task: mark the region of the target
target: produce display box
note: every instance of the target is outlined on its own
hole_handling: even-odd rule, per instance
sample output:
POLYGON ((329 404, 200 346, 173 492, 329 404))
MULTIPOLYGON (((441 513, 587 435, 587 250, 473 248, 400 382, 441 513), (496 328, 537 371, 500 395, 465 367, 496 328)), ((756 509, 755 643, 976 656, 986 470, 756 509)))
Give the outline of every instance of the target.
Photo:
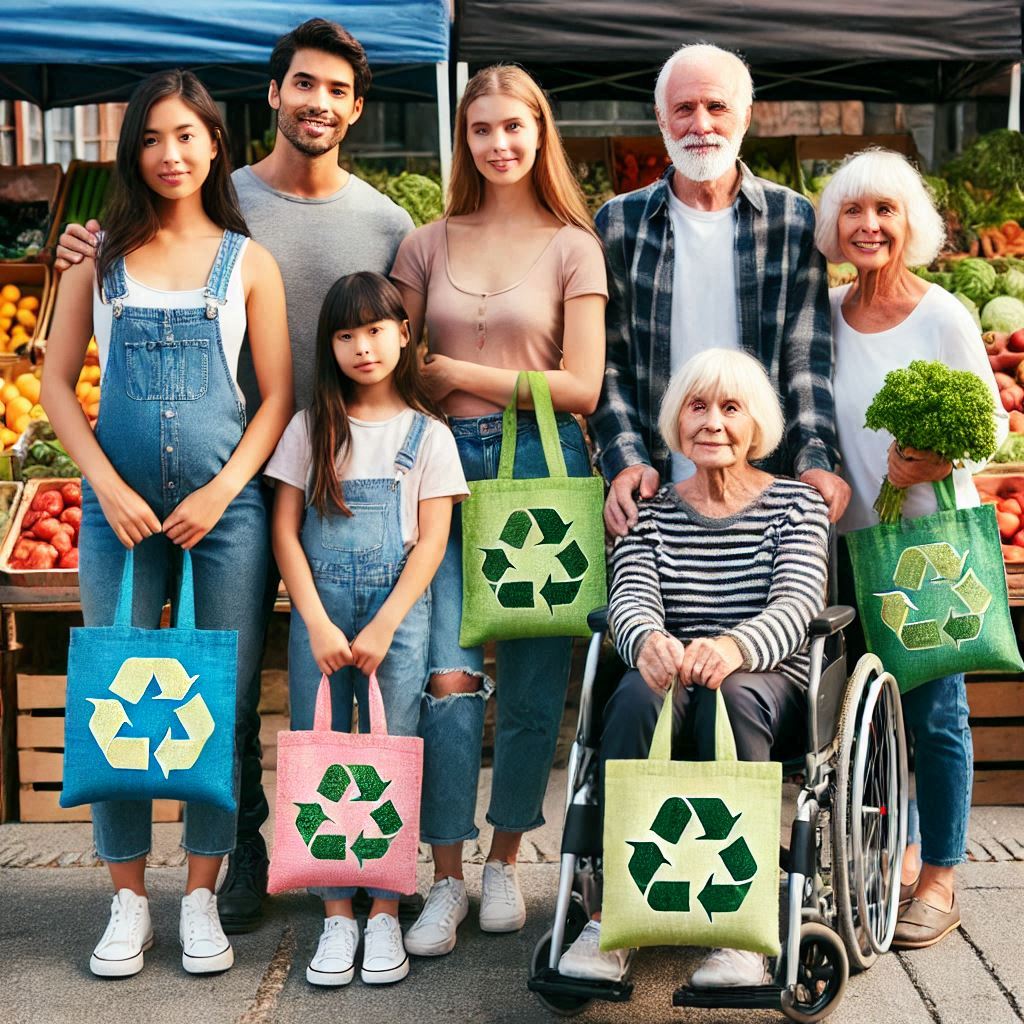
POLYGON ((54 300, 54 279, 49 267, 40 263, 17 262, 0 262, 0 287, 9 284, 16 285, 24 295, 33 295, 39 299, 39 307, 32 343, 41 337, 45 337, 48 328, 54 300))
POLYGON ((59 490, 61 486, 70 482, 69 478, 58 478, 46 479, 40 478, 27 481, 25 485, 16 515, 12 519, 8 533, 0 549, 0 572, 5 573, 10 584, 14 586, 47 587, 73 587, 78 585, 78 571, 74 569, 50 569, 44 570, 12 569, 9 563, 13 549, 20 535, 23 519, 37 493, 59 490))
POLYGON ((83 223, 91 217, 98 217, 111 181, 114 163, 90 161, 73 160, 69 165, 53 219, 50 236, 47 242, 48 247, 53 247, 67 223, 72 220, 83 223), (82 189, 92 185, 92 191, 84 195, 82 189))
MULTIPOLYGON (((12 203, 47 202, 49 211, 49 221, 44 227, 44 249, 54 236, 56 212, 64 176, 63 170, 59 164, 25 165, 0 166, 0 200, 12 203)), ((33 255, 13 260, 0 260, 4 265, 34 262, 37 257, 33 255)))
MULTIPOLYGON (((18 710, 16 736, 19 775, 21 786, 19 797, 21 822, 89 821, 90 805, 62 809, 58 803, 62 786, 66 676, 40 676, 19 674, 17 681, 18 710)), ((153 820, 159 822, 181 821, 182 805, 179 801, 157 800, 153 804, 153 820)))
POLYGON ((6 518, 0 524, 0 548, 10 531, 18 512, 24 486, 21 482, 10 480, 0 480, 0 494, 6 501, 9 495, 9 504, 6 510, 6 518))
POLYGON ((1000 678, 968 675, 967 690, 975 764, 972 802, 976 805, 1019 804, 1024 790, 1024 770, 1020 766, 1024 759, 1024 678, 1000 678))

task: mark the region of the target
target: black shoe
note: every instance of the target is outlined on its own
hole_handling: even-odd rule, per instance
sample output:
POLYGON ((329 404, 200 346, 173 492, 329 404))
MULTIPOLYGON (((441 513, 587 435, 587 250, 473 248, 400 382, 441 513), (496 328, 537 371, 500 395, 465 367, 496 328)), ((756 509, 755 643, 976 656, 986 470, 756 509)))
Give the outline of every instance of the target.
POLYGON ((267 893, 267 877, 269 862, 263 837, 259 836, 254 839, 241 840, 229 858, 228 869, 223 882, 217 893, 217 904, 221 925, 226 934, 235 934, 249 932, 259 927, 263 916, 262 902, 267 893))

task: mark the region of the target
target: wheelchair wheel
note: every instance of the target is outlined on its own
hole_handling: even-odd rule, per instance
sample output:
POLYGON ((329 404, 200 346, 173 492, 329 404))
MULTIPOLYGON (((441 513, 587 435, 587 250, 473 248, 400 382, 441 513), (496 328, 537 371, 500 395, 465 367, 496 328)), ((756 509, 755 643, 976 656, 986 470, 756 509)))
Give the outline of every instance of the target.
POLYGON ((838 926, 853 970, 866 970, 890 945, 898 913, 900 870, 906 837, 907 781, 906 752, 898 687, 894 678, 883 669, 878 659, 869 654, 860 660, 849 681, 840 720, 832 826, 833 850, 833 879, 838 926))
MULTIPOLYGON (((543 1006, 555 1015, 566 1017, 575 1016, 584 1010, 589 1003, 589 999, 566 995, 555 995, 534 993, 543 1006)), ((564 942, 565 949, 580 935, 589 918, 579 893, 574 893, 568 910, 564 942)), ((535 946, 531 962, 530 975, 535 976, 548 967, 552 930, 548 929, 535 946)))
POLYGON ((801 926, 799 961, 795 990, 784 989, 781 999, 782 1012, 791 1020, 808 1023, 822 1020, 835 1010, 841 1000, 848 979, 849 965, 843 942, 836 933, 824 925, 816 922, 806 922, 801 926))

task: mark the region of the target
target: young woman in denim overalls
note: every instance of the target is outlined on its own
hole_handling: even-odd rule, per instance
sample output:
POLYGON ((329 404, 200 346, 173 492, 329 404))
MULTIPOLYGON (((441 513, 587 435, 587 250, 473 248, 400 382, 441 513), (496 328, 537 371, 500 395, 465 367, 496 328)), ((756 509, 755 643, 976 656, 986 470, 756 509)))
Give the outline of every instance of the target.
MULTIPOLYGON (((423 370, 429 388, 445 406, 468 480, 496 477, 500 449, 503 409, 511 397, 520 370, 544 370, 558 417, 559 433, 569 475, 582 476, 592 471, 583 436, 571 413, 587 414, 597 405, 604 369, 604 311, 607 289, 603 251, 566 160, 547 101, 534 81, 518 67, 498 67, 481 70, 469 83, 456 114, 453 169, 446 219, 416 230, 402 242, 393 270, 417 335, 426 323, 431 353, 423 370)), ((425 748, 422 837, 433 845, 436 878, 420 918, 406 934, 406 949, 417 955, 442 955, 455 947, 457 927, 469 911, 462 871, 462 842, 480 834, 474 821, 485 703, 492 684, 483 675, 483 649, 459 647, 462 592, 461 528, 456 514, 445 560, 434 582, 431 671, 421 725, 425 748)), ((571 639, 548 638, 499 642, 494 771, 487 820, 496 829, 483 875, 479 926, 487 932, 510 932, 523 927, 526 912, 514 868, 522 833, 543 824, 542 805, 564 705, 572 651, 571 639)), ((514 475, 525 477, 547 475, 538 429, 532 413, 520 412, 514 475)))
MULTIPOLYGON (((289 686, 292 730, 312 730, 320 674, 330 676, 334 730, 351 731, 353 698, 367 709, 369 676, 376 671, 390 734, 416 736, 428 663, 431 604, 429 585, 443 557, 454 503, 468 494, 454 440, 420 382, 416 351, 397 289, 381 275, 365 272, 342 278, 329 290, 319 321, 313 406, 294 416, 265 472, 275 481, 274 552, 293 603, 289 649, 289 686)), ((324 899, 325 921, 319 945, 307 969, 307 980, 314 985, 341 986, 353 980, 359 936, 351 904, 355 888, 314 889, 324 899)), ((396 982, 407 976, 409 966, 397 918, 399 893, 373 889, 360 978, 370 984, 396 982)), ((369 732, 369 715, 360 714, 360 730, 369 732)))
MULTIPOLYGON (((228 178, 224 130, 217 107, 199 81, 188 72, 162 72, 141 83, 128 106, 119 142, 115 190, 96 267, 87 261, 65 273, 50 339, 42 397, 48 416, 84 474, 80 556, 81 603, 86 626, 113 623, 125 548, 134 548, 133 625, 155 629, 181 569, 180 548, 192 552, 197 628, 238 630, 237 721, 242 722, 259 695, 243 691, 259 667, 267 524, 255 474, 273 449, 291 413, 291 367, 281 278, 272 257, 249 240, 228 178), (103 367, 101 408, 94 435, 73 391, 89 338, 95 332, 103 367), (247 325, 263 401, 249 428, 234 373, 247 325)), ((107 862, 115 890, 109 924, 89 963, 98 976, 126 976, 142 970, 143 952, 154 941, 143 872, 152 837, 149 802, 110 801, 92 805, 97 854, 107 862)), ((221 929, 213 890, 222 858, 235 845, 236 815, 206 804, 187 804, 182 844, 188 852, 188 876, 179 929, 183 967, 192 974, 220 971, 233 965, 233 952, 221 929)))

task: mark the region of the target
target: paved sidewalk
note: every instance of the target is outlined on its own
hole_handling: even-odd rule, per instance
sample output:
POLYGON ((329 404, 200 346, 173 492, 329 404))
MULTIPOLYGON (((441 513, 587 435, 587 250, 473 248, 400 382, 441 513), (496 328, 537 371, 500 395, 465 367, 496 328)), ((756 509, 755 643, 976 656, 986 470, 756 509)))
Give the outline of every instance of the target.
MULTIPOLYGON (((304 967, 320 933, 315 900, 301 894, 272 899, 264 926, 252 935, 235 937, 236 967, 218 978, 193 978, 182 972, 176 934, 184 871, 177 825, 156 825, 150 887, 157 941, 140 976, 122 981, 99 981, 88 973, 88 955, 106 920, 110 896, 106 870, 95 864, 88 825, 0 825, 0 936, 0 1024, 177 1024, 185 1021, 206 1024, 312 1024, 350 1020, 398 1024, 426 1019, 521 1024, 554 1020, 525 988, 533 946, 549 926, 555 888, 564 773, 556 772, 548 791, 547 825, 526 839, 520 875, 530 917, 522 933, 506 937, 482 934, 475 922, 481 867, 489 836, 467 846, 467 879, 473 907, 452 956, 415 960, 408 980, 379 991, 356 982, 342 990, 316 990, 305 982, 304 967)), ((841 1006, 829 1020, 841 1024, 1016 1024, 1024 1023, 1024 961, 1021 928, 1024 921, 1024 808, 982 808, 972 811, 969 854, 973 859, 958 871, 964 926, 937 948, 882 958, 872 970, 851 980, 841 1006)), ((592 1004, 576 1019, 587 1024, 679 1021, 696 1024, 782 1021, 781 1014, 674 1010, 670 993, 686 978, 700 955, 694 951, 642 950, 635 963, 635 995, 628 1005, 592 1004)), ((431 872, 425 860, 420 866, 422 892, 431 872)), ((485 794, 490 775, 485 771, 480 790, 485 794)))

